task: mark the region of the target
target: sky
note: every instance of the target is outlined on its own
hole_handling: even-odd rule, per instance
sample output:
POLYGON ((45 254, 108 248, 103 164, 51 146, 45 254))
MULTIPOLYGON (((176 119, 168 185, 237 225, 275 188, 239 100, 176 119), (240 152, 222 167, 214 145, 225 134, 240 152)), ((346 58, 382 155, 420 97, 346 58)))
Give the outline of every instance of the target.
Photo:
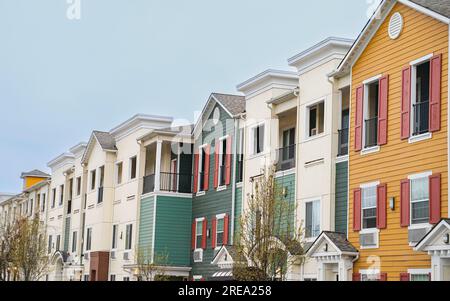
POLYGON ((211 92, 236 93, 236 85, 269 68, 290 70, 286 59, 330 36, 356 38, 379 0, 188 0, 0 0, 0 192, 19 193, 22 185, 20 172, 38 169, 48 172, 47 162, 82 141, 87 141, 92 130, 108 131, 137 113, 163 115, 194 122, 194 111, 201 111, 211 92))

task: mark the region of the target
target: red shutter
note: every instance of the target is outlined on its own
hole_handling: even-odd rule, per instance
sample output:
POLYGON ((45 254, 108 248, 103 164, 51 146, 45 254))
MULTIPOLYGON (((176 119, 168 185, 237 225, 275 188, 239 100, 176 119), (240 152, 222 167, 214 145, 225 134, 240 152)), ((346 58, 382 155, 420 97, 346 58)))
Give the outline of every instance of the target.
POLYGON ((430 132, 435 132, 441 130, 441 92, 442 70, 442 55, 440 54, 433 57, 430 61, 430 84, 429 123, 429 128, 430 132))
POLYGON ((231 163, 232 145, 232 138, 229 136, 226 141, 226 158, 225 165, 226 167, 225 184, 228 185, 231 183, 231 163))
POLYGON ((433 175, 429 177, 429 188, 430 210, 430 223, 432 224, 436 224, 440 222, 441 218, 441 174, 433 174, 433 175))
POLYGON ((223 241, 223 245, 227 245, 228 244, 229 230, 229 216, 227 215, 225 215, 224 220, 224 230, 223 241))
POLYGON ((196 246, 195 247, 196 241, 196 222, 194 219, 194 222, 192 224, 192 236, 191 240, 192 244, 192 250, 195 250, 196 246))
POLYGON ((204 191, 208 191, 209 189, 209 178, 210 160, 210 145, 207 145, 205 149, 205 157, 204 180, 204 191))
POLYGON ((199 155, 200 154, 196 153, 194 155, 194 183, 193 192, 196 193, 197 193, 198 189, 198 180, 199 162, 199 155))
POLYGON ((217 188, 218 186, 218 180, 219 166, 219 162, 220 144, 220 140, 218 139, 216 139, 215 148, 215 161, 214 178, 214 188, 217 188))
POLYGON ((410 274, 408 273, 400 273, 400 281, 410 281, 410 274))
POLYGON ((385 229, 387 225, 387 221, 386 217, 387 213, 387 186, 386 184, 382 184, 377 186, 377 228, 380 229, 385 229))
POLYGON ((362 190, 360 189, 355 189, 354 192, 353 214, 353 230, 356 231, 360 231, 361 229, 361 196, 362 190))
POLYGON ((387 281, 387 273, 380 273, 380 277, 379 281, 387 281))
POLYGON ((203 222, 202 241, 202 249, 206 249, 207 245, 207 219, 205 218, 203 222))
POLYGON ((401 202, 401 226, 404 227, 408 227, 410 224, 410 179, 406 179, 401 181, 401 187, 400 191, 401 195, 400 194, 401 202))
POLYGON ((379 102, 378 107, 379 105, 378 112, 378 145, 383 145, 387 144, 387 130, 388 108, 388 97, 389 81, 389 77, 390 76, 386 75, 379 80, 379 102))
POLYGON ((408 139, 410 135, 410 117, 411 95, 411 67, 407 67, 402 70, 402 91, 401 114, 401 139, 408 139))
POLYGON ((361 274, 359 273, 353 273, 352 277, 352 281, 361 281, 361 274))
POLYGON ((217 224, 217 220, 218 219, 214 218, 212 220, 212 240, 211 238, 212 249, 215 249, 217 243, 216 239, 218 238, 216 236, 217 232, 216 234, 217 224))
POLYGON ((362 148, 362 140, 363 118, 363 106, 364 90, 364 86, 362 85, 356 89, 356 103, 355 124, 355 151, 360 151, 362 148))

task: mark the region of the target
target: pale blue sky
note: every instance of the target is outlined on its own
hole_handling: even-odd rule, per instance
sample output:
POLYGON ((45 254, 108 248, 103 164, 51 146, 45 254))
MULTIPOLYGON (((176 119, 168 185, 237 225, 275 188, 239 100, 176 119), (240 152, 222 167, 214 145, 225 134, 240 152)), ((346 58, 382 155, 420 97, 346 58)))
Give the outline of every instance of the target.
POLYGON ((288 68, 286 59, 329 36, 355 38, 367 21, 372 0, 270 0, 81 0, 81 20, 71 21, 66 18, 67 0, 0 0, 0 119, 0 192, 19 192, 21 187, 20 172, 37 168, 48 172, 46 163, 80 141, 87 141, 93 129, 108 130, 137 113, 160 114, 193 120, 195 110, 201 110, 211 92, 236 93, 235 85, 268 68, 288 68))

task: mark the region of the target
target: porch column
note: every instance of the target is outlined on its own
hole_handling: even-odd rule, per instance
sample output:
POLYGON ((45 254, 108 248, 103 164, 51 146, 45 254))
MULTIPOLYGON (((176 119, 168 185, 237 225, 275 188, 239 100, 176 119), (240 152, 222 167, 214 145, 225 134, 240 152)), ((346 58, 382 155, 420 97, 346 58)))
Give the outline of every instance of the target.
POLYGON ((157 142, 156 149, 155 176, 154 191, 156 192, 160 191, 160 180, 161 166, 162 146, 162 141, 158 140, 157 142))
POLYGON ((436 250, 435 252, 432 256, 432 263, 431 265, 432 269, 431 273, 432 281, 442 281, 442 265, 440 256, 436 254, 436 250))
POLYGON ((322 262, 318 262, 318 271, 317 275, 318 279, 316 280, 321 281, 325 281, 326 279, 325 275, 326 271, 325 268, 326 268, 324 263, 322 262))

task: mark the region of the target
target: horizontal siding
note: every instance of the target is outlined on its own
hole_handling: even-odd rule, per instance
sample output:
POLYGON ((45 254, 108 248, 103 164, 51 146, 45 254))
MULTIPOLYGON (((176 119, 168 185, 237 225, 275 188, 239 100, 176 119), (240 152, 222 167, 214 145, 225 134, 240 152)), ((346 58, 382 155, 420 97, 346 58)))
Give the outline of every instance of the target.
POLYGON ((388 197, 395 197, 395 211, 388 209, 387 220, 387 229, 380 231, 380 249, 360 250, 360 259, 355 263, 354 271, 369 268, 373 263, 373 256, 379 257, 381 264, 381 271, 388 273, 388 280, 399 280, 399 275, 411 268, 430 268, 430 258, 427 254, 414 252, 408 243, 408 229, 400 227, 400 181, 409 175, 430 170, 434 173, 442 173, 442 216, 446 217, 448 213, 448 205, 447 185, 448 179, 447 160, 448 156, 447 143, 448 61, 448 26, 430 17, 424 15, 401 4, 396 5, 353 67, 352 74, 351 128, 350 139, 350 145, 354 146, 355 96, 357 86, 361 85, 363 81, 379 74, 389 74, 388 118, 388 145, 382 146, 380 152, 362 157, 359 152, 350 151, 349 210, 349 239, 353 245, 359 248, 359 233, 352 231, 353 219, 353 190, 363 183, 378 181, 387 184, 387 191, 388 197), (400 139, 401 87, 401 71, 409 62, 431 53, 443 53, 443 59, 441 131, 433 134, 433 139, 413 144, 407 142, 400 139), (398 40, 390 40, 387 33, 388 23, 391 15, 396 12, 400 12, 404 19, 404 28, 398 40))
POLYGON ((336 190, 335 201, 335 231, 342 233, 347 233, 347 224, 348 186, 348 162, 342 162, 336 164, 336 184, 335 192, 336 190))
POLYGON ((153 196, 142 199, 140 205, 140 215, 139 222, 140 220, 139 229, 139 237, 138 248, 141 248, 143 252, 147 252, 147 250, 153 250, 153 232, 154 210, 154 197, 153 196))
POLYGON ((240 220, 242 213, 242 207, 243 201, 242 188, 236 188, 236 194, 235 213, 235 227, 234 225, 235 230, 235 234, 240 232, 240 220))

